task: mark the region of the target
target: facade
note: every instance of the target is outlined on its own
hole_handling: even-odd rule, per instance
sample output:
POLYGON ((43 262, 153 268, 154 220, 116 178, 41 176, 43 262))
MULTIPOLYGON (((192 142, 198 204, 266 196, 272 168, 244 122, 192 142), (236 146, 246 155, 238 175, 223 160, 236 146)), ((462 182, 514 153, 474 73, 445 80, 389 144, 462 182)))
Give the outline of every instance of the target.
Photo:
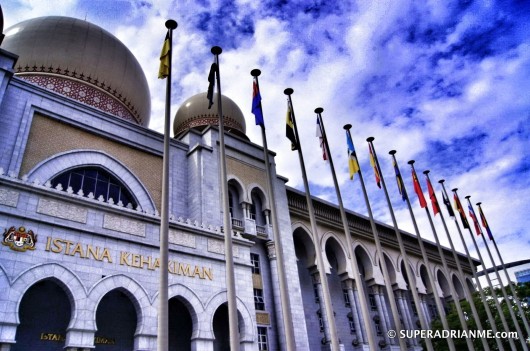
MULTIPOLYGON (((0 226, 4 231, 0 254, 0 350, 156 350, 158 293, 159 237, 163 135, 147 128, 150 115, 150 97, 145 77, 133 55, 114 36, 88 22, 62 17, 47 17, 26 21, 7 30, 0 46, 0 128, 3 136, 0 163, 0 226)), ((219 169, 217 110, 208 110, 205 94, 199 94, 188 99, 176 113, 170 149, 169 312, 170 350, 228 350, 228 322, 219 169)), ((223 96, 228 179, 241 350, 283 350, 284 344, 277 267, 272 231, 263 149, 245 137, 245 117, 233 101, 223 96)), ((321 291, 304 194, 285 185, 286 179, 275 173, 273 152, 268 157, 273 168, 276 204, 297 350, 319 350, 326 347, 325 331, 328 326, 321 313, 321 291)), ((459 278, 451 251, 444 248, 451 271, 448 278, 443 271, 435 244, 425 242, 432 266, 424 265, 415 236, 402 233, 423 305, 415 307, 393 229, 378 223, 385 258, 405 329, 418 328, 416 309, 424 309, 430 321, 437 314, 431 299, 433 292, 448 301, 464 298, 464 285, 474 287, 470 277, 459 278), (438 280, 436 292, 429 288, 427 270, 438 280), (449 284, 455 284, 459 297, 450 296, 449 284)), ((324 254, 338 332, 345 350, 367 349, 367 341, 359 305, 359 292, 355 288, 338 207, 314 198, 319 234, 318 247, 324 254)), ((349 211, 349 223, 356 257, 381 349, 397 349, 398 342, 385 336, 393 324, 368 219, 349 211)), ((469 276, 473 268, 463 255, 460 262, 469 276)), ((420 349, 419 340, 407 340, 411 349, 420 349)))

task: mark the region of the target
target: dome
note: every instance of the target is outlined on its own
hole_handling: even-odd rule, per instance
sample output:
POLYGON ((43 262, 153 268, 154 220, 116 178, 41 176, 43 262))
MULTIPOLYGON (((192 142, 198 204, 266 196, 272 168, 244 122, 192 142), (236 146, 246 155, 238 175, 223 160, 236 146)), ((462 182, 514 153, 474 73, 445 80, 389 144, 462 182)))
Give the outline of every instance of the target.
MULTIPOLYGON (((217 93, 214 93, 214 103, 209 110, 208 105, 207 93, 199 93, 184 101, 176 113, 173 126, 174 134, 178 135, 187 130, 194 128, 201 130, 212 125, 218 126, 219 117, 217 99, 217 93)), ((246 138, 246 126, 244 116, 242 112, 235 102, 222 94, 222 106, 224 118, 224 127, 226 131, 246 138)))
POLYGON ((139 63, 126 46, 110 33, 95 25, 80 19, 52 16, 27 20, 6 29, 2 48, 19 56, 14 73, 20 78, 127 120, 144 126, 148 125, 150 117, 150 95, 147 81, 139 63))

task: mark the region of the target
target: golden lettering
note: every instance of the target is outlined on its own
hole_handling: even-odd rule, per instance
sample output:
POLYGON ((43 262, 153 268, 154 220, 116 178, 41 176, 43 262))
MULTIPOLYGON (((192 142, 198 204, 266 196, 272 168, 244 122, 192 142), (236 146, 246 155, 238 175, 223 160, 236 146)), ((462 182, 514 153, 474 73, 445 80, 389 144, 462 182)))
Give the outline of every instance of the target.
POLYGON ((62 240, 58 239, 54 239, 53 242, 53 244, 55 248, 52 248, 51 251, 55 253, 58 253, 62 252, 62 246, 60 245, 62 242, 62 240))
POLYGON ((65 336, 61 334, 51 333, 41 333, 40 336, 40 340, 51 341, 64 341, 66 340, 65 336))
POLYGON ((100 259, 97 259, 101 261, 106 258, 108 263, 112 263, 112 260, 109 250, 106 248, 105 247, 102 255, 100 259))
POLYGON ((153 270, 160 267, 160 262, 158 258, 155 259, 152 269, 153 269, 153 270))
POLYGON ((47 239, 45 251, 50 251, 50 249, 51 237, 48 237, 47 239))
POLYGON ((122 251, 120 254, 120 265, 132 266, 131 265, 129 262, 129 256, 132 255, 128 252, 126 252, 122 251))
POLYGON ((80 243, 77 243, 74 248, 74 250, 68 255, 75 256, 76 253, 79 253, 80 257, 81 258, 85 258, 84 251, 83 253, 82 247, 80 243))
POLYGON ((140 255, 138 254, 132 254, 132 261, 131 266, 138 268, 141 268, 140 263, 140 255))
POLYGON ((194 274, 192 275, 196 276, 198 275, 201 279, 205 279, 204 278, 203 274, 198 266, 195 266, 194 274))
POLYGON ((168 263, 168 272, 173 274, 177 274, 177 272, 176 267, 175 269, 176 263, 173 261, 169 260, 168 263))
POLYGON ((100 248, 99 247, 95 247, 95 249, 90 245, 88 245, 87 248, 87 252, 85 257, 88 259, 91 255, 93 259, 99 260, 99 252, 100 248))
POLYGON ((68 240, 63 240, 64 243, 66 243, 65 254, 66 256, 70 250, 70 246, 74 243, 68 240))
POLYGON ((179 263, 178 273, 179 275, 192 276, 191 273, 191 268, 189 264, 185 264, 179 263))
POLYGON ((204 275, 208 277, 210 281, 213 280, 213 275, 211 269, 212 268, 207 268, 203 267, 203 269, 204 275))
POLYGON ((151 256, 147 256, 147 257, 142 255, 140 259, 140 268, 143 268, 144 265, 147 264, 147 268, 150 269, 151 263, 151 256))

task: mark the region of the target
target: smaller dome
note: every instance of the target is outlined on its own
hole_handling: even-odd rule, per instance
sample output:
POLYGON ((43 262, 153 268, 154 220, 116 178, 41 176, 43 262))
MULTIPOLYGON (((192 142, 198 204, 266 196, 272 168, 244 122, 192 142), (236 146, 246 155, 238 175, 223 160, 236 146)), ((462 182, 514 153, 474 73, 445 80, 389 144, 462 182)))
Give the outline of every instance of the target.
MULTIPOLYGON (((219 118, 217 99, 217 93, 214 93, 214 103, 209 110, 208 105, 207 93, 200 93, 191 97, 184 101, 176 113, 173 126, 174 135, 177 136, 188 130, 193 128, 202 130, 209 126, 218 126, 219 118)), ((222 105, 225 131, 246 138, 246 127, 244 115, 240 109, 234 101, 222 94, 222 105)))

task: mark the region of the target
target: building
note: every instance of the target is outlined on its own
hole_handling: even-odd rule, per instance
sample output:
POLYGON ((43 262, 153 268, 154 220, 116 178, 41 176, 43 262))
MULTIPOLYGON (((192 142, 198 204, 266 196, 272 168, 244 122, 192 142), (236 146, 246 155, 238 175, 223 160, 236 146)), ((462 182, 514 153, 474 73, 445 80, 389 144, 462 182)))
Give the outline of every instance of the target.
MULTIPOLYGON (((149 129, 150 95, 145 77, 132 53, 109 32, 85 21, 62 17, 45 17, 25 21, 7 30, 0 48, 0 128, 3 132, 0 166, 0 226, 5 230, 0 255, 0 350, 155 350, 157 333, 159 226, 163 135, 149 129)), ((208 110, 205 94, 197 94, 182 104, 175 116, 171 144, 169 262, 170 350, 226 350, 228 337, 224 253, 219 173, 218 133, 216 109, 208 110)), ((230 201, 241 350, 281 350, 284 345, 276 259, 272 235, 263 150, 245 136, 245 117, 234 101, 223 95, 230 201)), ((286 179, 277 174, 274 180, 277 211, 297 350, 319 350, 326 347, 325 333, 327 325, 320 311, 321 296, 304 194, 285 185, 286 179)), ((450 284, 454 285, 461 300, 466 286, 474 287, 470 277, 459 278, 451 251, 444 249, 451 269, 449 277, 443 272, 436 245, 425 242, 432 266, 423 263, 415 236, 403 233, 422 306, 413 305, 403 261, 395 242, 393 228, 378 223, 387 265, 400 307, 401 318, 406 329, 417 328, 416 312, 420 307, 431 320, 436 313, 431 297, 434 293, 451 302, 450 284), (427 270, 437 279, 437 290, 429 288, 427 270)), ((324 253, 338 333, 345 350, 366 349, 366 331, 360 322, 359 293, 354 287, 338 207, 314 198, 321 248, 324 253)), ((397 349, 397 341, 387 337, 385 331, 393 328, 368 219, 349 211, 350 226, 356 257, 381 350, 397 349)), ((466 257, 459 256, 467 275, 472 273, 466 257)), ((419 340, 407 340, 411 349, 420 349, 419 340)), ((274 152, 268 159, 274 166, 274 152)))

